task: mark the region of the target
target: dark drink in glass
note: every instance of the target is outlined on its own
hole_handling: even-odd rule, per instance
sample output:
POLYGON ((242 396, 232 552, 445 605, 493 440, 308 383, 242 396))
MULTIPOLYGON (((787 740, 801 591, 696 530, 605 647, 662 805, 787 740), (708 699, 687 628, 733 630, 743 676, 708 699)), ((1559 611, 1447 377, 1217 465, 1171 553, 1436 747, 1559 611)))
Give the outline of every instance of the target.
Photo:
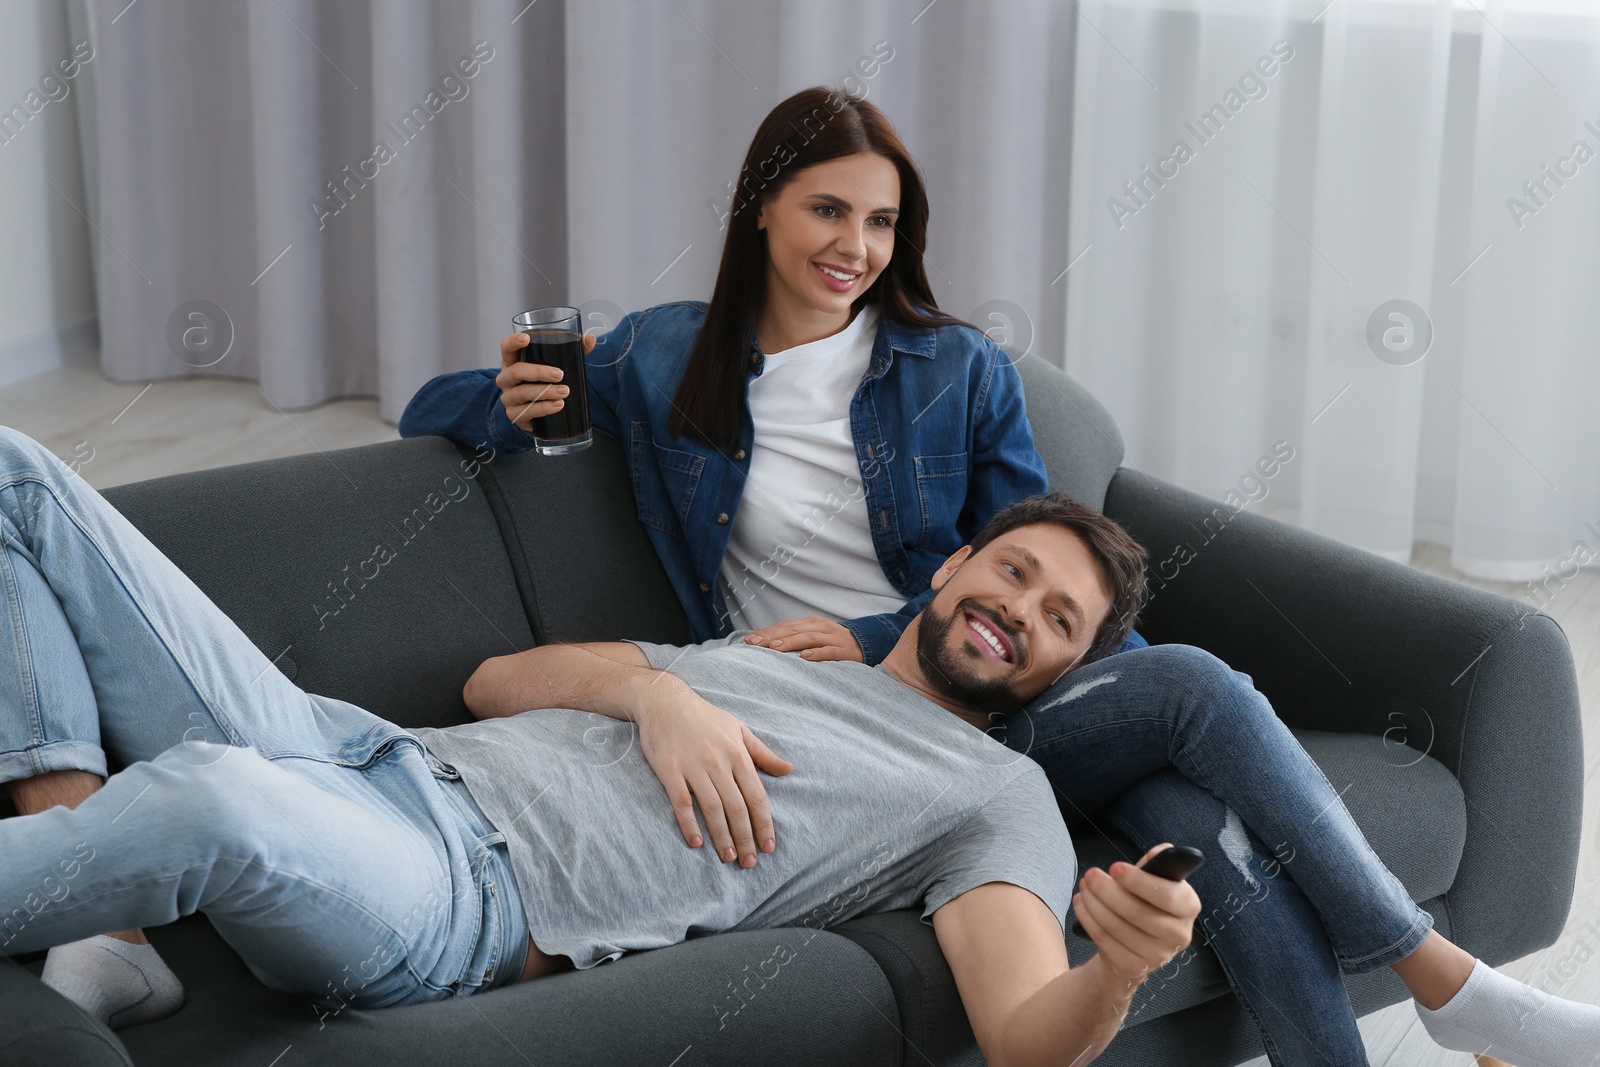
POLYGON ((581 312, 572 307, 551 307, 524 312, 514 317, 514 329, 527 335, 530 341, 520 352, 519 361, 559 368, 562 372, 561 383, 570 389, 562 408, 553 414, 533 419, 530 426, 536 452, 545 455, 561 455, 581 451, 591 444, 591 426, 586 384, 581 312))

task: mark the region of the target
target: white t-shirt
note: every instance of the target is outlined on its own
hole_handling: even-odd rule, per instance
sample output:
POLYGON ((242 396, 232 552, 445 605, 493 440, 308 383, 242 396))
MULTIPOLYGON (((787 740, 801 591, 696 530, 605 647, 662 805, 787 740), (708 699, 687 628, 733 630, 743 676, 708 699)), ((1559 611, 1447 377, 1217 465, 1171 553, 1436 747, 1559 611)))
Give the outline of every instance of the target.
POLYGON ((757 629, 778 621, 816 614, 842 619, 896 611, 907 600, 887 581, 873 545, 859 463, 850 426, 850 403, 869 365, 879 317, 876 305, 865 305, 848 326, 834 335, 765 356, 765 371, 751 381, 748 396, 755 432, 749 472, 718 579, 733 629, 757 629))

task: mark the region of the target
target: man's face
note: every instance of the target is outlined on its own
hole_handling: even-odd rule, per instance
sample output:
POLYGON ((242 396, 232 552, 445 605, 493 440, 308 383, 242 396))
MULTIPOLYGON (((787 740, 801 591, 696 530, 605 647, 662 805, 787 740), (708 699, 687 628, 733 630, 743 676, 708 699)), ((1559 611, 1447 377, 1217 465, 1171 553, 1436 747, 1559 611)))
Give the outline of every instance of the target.
POLYGON ((1012 529, 974 554, 967 545, 951 557, 931 581, 938 593, 918 617, 917 661, 929 683, 949 698, 976 708, 1000 700, 1025 705, 1050 685, 1086 652, 1111 607, 1112 591, 1089 548, 1075 533, 1054 524, 1035 524, 1012 529))

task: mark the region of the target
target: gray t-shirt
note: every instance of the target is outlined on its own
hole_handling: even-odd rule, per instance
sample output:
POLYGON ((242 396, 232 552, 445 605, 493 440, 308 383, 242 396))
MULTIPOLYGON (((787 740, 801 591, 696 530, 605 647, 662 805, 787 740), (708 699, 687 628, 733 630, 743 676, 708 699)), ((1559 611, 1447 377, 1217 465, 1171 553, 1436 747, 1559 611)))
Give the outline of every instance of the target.
POLYGON ((532 937, 542 951, 571 957, 578 968, 711 933, 793 925, 822 929, 859 915, 921 905, 923 921, 949 900, 988 881, 1010 882, 1036 894, 1062 923, 1076 876, 1073 847, 1043 769, 877 668, 846 661, 818 662, 740 642, 743 632, 685 647, 636 642, 653 666, 679 676, 706 700, 736 716, 794 769, 788 776, 763 775, 778 844, 749 871, 717 859, 711 842, 692 850, 682 839, 663 788, 638 748, 635 724, 573 709, 538 710, 441 729, 414 729, 434 756, 454 767, 507 844, 532 937))

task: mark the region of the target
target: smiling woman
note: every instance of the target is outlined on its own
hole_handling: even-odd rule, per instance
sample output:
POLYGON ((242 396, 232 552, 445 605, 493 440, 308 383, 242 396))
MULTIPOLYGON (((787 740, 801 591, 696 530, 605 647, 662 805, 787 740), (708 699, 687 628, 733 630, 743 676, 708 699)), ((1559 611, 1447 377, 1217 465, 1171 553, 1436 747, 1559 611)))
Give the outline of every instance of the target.
MULTIPOLYGON (((931 595, 930 580, 941 564, 1001 508, 1048 488, 1014 365, 977 327, 939 311, 922 263, 930 208, 921 175, 887 117, 874 104, 818 85, 783 100, 761 121, 737 173, 748 178, 729 212, 719 269, 710 301, 675 301, 627 314, 588 351, 584 386, 596 432, 623 444, 641 524, 661 559, 697 642, 748 628, 759 643, 809 658, 880 662, 931 595)), ((520 452, 531 447, 530 422, 562 409, 571 388, 554 368, 523 361, 524 336, 502 339, 500 367, 438 376, 423 386, 400 419, 402 437, 437 433, 463 444, 520 452)))

